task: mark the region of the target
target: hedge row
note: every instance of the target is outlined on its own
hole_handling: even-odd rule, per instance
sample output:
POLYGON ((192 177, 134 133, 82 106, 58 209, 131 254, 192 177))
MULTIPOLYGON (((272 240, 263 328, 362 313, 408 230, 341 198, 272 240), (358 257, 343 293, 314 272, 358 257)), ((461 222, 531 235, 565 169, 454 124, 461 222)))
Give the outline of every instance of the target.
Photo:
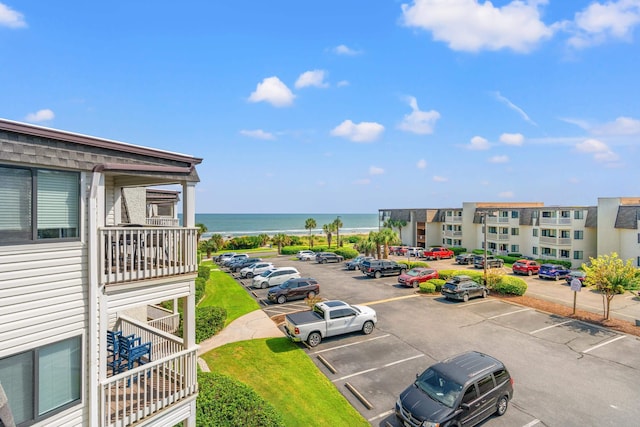
POLYGON ((221 374, 199 372, 198 377, 199 392, 196 403, 196 426, 201 427, 228 426, 285 427, 282 417, 271 404, 258 395, 252 388, 232 378, 221 374))
MULTIPOLYGON (((515 295, 519 296, 524 295, 527 289, 527 284, 522 278, 506 275, 492 273, 488 278, 488 285, 491 291, 496 293, 503 294, 515 295)), ((420 284, 420 292, 425 293, 439 293, 447 279, 457 275, 465 275, 471 277, 476 283, 482 283, 484 278, 483 272, 477 272, 466 270, 441 270, 439 273, 440 279, 433 279, 420 284)))

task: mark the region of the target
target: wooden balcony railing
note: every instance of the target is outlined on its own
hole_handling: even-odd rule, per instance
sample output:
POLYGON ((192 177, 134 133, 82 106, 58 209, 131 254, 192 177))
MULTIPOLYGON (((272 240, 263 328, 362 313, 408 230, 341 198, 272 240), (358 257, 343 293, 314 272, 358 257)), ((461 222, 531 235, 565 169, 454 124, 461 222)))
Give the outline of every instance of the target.
POLYGON ((107 285, 197 272, 197 228, 171 227, 104 227, 99 230, 100 240, 100 261, 101 283, 107 285))

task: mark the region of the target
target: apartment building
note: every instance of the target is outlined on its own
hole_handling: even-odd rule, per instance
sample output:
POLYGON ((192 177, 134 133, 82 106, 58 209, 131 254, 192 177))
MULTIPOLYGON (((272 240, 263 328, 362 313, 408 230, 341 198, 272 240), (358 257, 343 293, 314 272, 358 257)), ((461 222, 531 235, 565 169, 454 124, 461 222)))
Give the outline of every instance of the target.
POLYGON ((195 279, 197 275, 195 211, 195 186, 199 180, 196 167, 202 160, 195 157, 53 129, 0 119, 0 393, 9 401, 0 410, 0 423, 22 426, 172 426, 180 423, 195 427, 197 387, 197 346, 195 342, 195 279), (178 337, 178 306, 182 307, 183 331, 178 337), (182 201, 182 224, 178 222, 177 206, 182 201), (173 309, 167 310, 158 305, 171 300, 173 309), (161 189, 170 184, 181 191, 161 189))
POLYGON ((442 245, 452 247, 464 247, 468 250, 483 249, 486 241, 487 250, 500 255, 516 253, 541 259, 552 259, 570 261, 573 267, 577 268, 591 257, 616 252, 623 259, 633 259, 636 266, 640 266, 640 197, 613 197, 609 198, 599 198, 597 206, 546 206, 541 202, 509 203, 479 202, 463 202, 462 207, 448 208, 402 209, 379 209, 380 226, 390 219, 403 220, 408 224, 403 229, 402 236, 404 245, 423 247, 442 245))

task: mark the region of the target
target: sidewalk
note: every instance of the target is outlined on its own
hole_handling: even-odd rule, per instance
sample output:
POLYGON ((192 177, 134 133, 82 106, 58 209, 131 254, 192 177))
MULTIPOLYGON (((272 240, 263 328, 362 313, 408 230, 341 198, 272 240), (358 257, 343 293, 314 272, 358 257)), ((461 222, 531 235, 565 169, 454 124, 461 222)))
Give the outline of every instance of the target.
MULTIPOLYGON (((284 337, 285 335, 267 315, 262 309, 258 309, 236 319, 228 325, 219 333, 208 339, 199 343, 200 347, 198 353, 199 356, 213 349, 232 342, 261 338, 284 337)), ((206 372, 210 371, 203 359, 199 358, 198 363, 201 369, 206 372)))

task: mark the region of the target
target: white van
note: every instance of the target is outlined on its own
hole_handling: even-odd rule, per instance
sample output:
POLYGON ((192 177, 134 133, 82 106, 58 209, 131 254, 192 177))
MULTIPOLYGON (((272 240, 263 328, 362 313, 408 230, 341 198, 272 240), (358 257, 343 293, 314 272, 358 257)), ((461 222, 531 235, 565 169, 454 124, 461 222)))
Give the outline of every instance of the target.
POLYGON ((265 288, 275 286, 280 284, 291 278, 301 278, 300 274, 297 269, 290 267, 282 267, 271 270, 266 271, 260 275, 254 277, 252 281, 252 287, 257 288, 265 288))
POLYGON ((275 266, 270 262, 257 262, 241 269, 240 274, 241 278, 252 278, 265 272, 265 271, 275 269, 275 266))

